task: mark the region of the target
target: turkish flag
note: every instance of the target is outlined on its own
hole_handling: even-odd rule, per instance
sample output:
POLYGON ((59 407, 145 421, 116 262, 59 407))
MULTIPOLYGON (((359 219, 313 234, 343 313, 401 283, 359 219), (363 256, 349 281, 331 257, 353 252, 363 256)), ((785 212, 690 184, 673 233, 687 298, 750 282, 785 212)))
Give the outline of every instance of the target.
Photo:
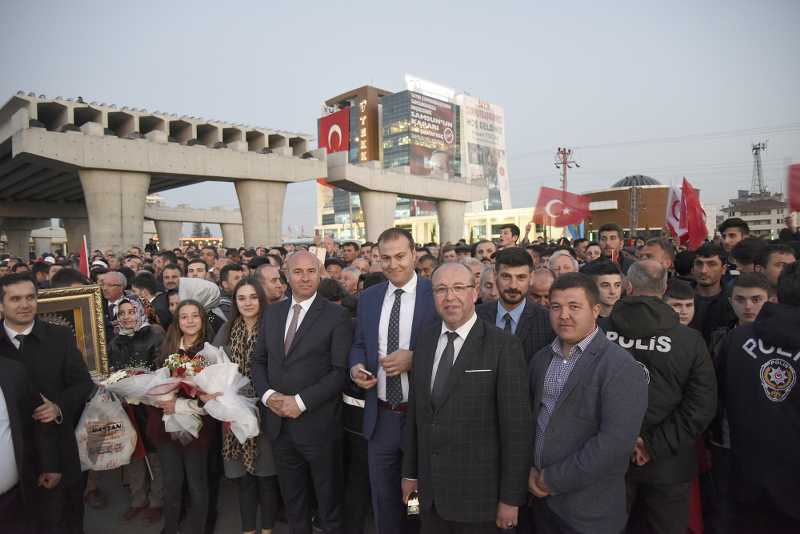
POLYGON ((682 196, 681 189, 673 185, 670 189, 666 206, 666 213, 665 220, 667 229, 669 230, 673 237, 683 237, 687 231, 685 221, 682 222, 680 216, 682 203, 682 196))
POLYGON ((318 144, 319 148, 326 148, 328 154, 332 153, 349 150, 349 118, 350 108, 348 107, 319 119, 318 122, 318 144))
POLYGON ((686 227, 687 233, 681 241, 686 241, 689 250, 696 250, 705 240, 707 236, 706 217, 705 213, 700 203, 699 194, 684 177, 682 187, 681 211, 680 216, 681 225, 686 227))
POLYGON ((581 222, 589 217, 590 213, 589 207, 590 197, 575 194, 553 188, 541 187, 534 213, 534 223, 558 227, 563 227, 581 222))
POLYGON ((800 164, 794 164, 788 167, 788 186, 787 186, 789 206, 791 211, 800 211, 800 164))
POLYGON ((82 244, 81 249, 79 253, 79 270, 85 277, 89 278, 90 276, 89 260, 88 255, 88 247, 87 242, 85 234, 82 239, 82 244))

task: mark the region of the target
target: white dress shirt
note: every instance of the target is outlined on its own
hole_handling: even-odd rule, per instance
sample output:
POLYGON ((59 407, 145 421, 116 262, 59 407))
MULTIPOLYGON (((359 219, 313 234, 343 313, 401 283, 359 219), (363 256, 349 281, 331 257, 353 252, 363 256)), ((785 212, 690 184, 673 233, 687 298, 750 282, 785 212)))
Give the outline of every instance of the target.
MULTIPOLYGON (((391 312, 395 299, 395 289, 404 289, 401 297, 399 331, 399 344, 398 349, 409 351, 416 296, 416 291, 418 279, 415 272, 412 277, 405 285, 400 288, 389 282, 382 304, 378 334, 378 354, 379 362, 377 376, 377 395, 380 400, 386 401, 386 385, 387 375, 380 363, 380 358, 387 356, 388 334, 388 328, 391 312)), ((409 393, 409 381, 407 372, 402 372, 401 379, 403 402, 407 402, 409 393)))
MULTIPOLYGON (((316 291, 311 297, 300 302, 297 301, 293 295, 284 329, 284 341, 285 339, 294 316, 294 308, 296 304, 300 304, 300 309, 296 326, 295 336, 300 327, 300 326, 317 295, 316 291)), ((306 411, 306 407, 299 394, 293 396, 301 412, 301 413, 306 411)), ((262 403, 268 407, 267 401, 276 391, 272 389, 268 389, 262 398, 262 403)))
POLYGON ((16 349, 19 349, 20 343, 16 338, 16 336, 21 334, 26 336, 30 334, 34 326, 34 323, 31 323, 27 328, 20 332, 15 331, 10 328, 6 322, 3 322, 4 329, 7 337, 16 349))
MULTIPOLYGON (((461 349, 467 337, 477 320, 477 315, 473 312, 472 317, 460 327, 454 331, 458 336, 453 340, 454 350, 453 364, 455 364, 461 349)), ((434 358, 431 381, 431 389, 435 381, 436 373, 443 353, 447 344, 447 337, 445 334, 452 331, 443 323, 434 358)))
POLYGON ((15 451, 12 438, 9 413, 3 391, 0 388, 0 495, 13 488, 19 481, 19 475, 16 463, 15 451))

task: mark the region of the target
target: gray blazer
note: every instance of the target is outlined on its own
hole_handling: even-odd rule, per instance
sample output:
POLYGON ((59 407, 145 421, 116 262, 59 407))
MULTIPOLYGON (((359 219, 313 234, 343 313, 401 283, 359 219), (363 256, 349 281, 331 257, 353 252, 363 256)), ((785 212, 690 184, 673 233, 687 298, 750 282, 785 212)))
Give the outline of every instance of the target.
MULTIPOLYGON (((648 385, 644 371, 627 351, 606 339, 604 332, 600 331, 591 342, 572 371, 547 426, 544 436, 541 467, 544 471, 544 480, 551 493, 545 500, 545 505, 575 531, 597 534, 619 534, 627 522, 625 476, 648 403, 648 385)), ((554 353, 549 345, 538 352, 531 362, 529 373, 534 425, 539 415, 546 372, 554 353)))

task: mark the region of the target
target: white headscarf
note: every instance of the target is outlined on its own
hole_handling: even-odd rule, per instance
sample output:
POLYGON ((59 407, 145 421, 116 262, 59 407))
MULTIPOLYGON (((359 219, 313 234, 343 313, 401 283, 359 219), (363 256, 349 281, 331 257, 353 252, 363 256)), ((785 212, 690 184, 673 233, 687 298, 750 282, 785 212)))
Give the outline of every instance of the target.
POLYGON ((212 282, 198 278, 180 278, 178 291, 180 300, 183 301, 189 299, 197 301, 204 307, 206 311, 212 312, 219 316, 225 321, 226 317, 224 313, 219 307, 221 293, 220 288, 212 282))

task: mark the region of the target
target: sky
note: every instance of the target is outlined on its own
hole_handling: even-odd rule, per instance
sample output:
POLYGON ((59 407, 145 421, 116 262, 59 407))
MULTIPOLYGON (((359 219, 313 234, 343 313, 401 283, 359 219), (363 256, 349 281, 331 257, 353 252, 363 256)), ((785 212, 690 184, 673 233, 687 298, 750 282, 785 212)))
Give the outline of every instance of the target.
MULTIPOLYGON (((569 190, 579 192, 603 188, 629 174, 647 174, 664 183, 679 183, 684 176, 700 189, 702 202, 721 205, 739 189, 749 189, 752 175, 751 143, 768 141, 763 157, 766 182, 771 191, 783 191, 787 166, 800 160, 800 0, 559 2, 525 1, 354 1, 340 2, 263 0, 250 2, 170 1, 141 0, 136 2, 3 0, 0 4, 0 100, 5 101, 18 90, 83 99, 314 134, 323 100, 367 83, 388 90, 403 91, 406 72, 498 104, 505 109, 508 164, 513 208, 533 206, 540 185, 559 186, 559 172, 552 163, 557 146, 572 147, 580 167, 569 171, 569 190)), ((168 204, 237 207, 233 184, 209 182, 162 193, 168 204)), ((289 185, 282 224, 311 229, 316 221, 314 182, 289 185)))

